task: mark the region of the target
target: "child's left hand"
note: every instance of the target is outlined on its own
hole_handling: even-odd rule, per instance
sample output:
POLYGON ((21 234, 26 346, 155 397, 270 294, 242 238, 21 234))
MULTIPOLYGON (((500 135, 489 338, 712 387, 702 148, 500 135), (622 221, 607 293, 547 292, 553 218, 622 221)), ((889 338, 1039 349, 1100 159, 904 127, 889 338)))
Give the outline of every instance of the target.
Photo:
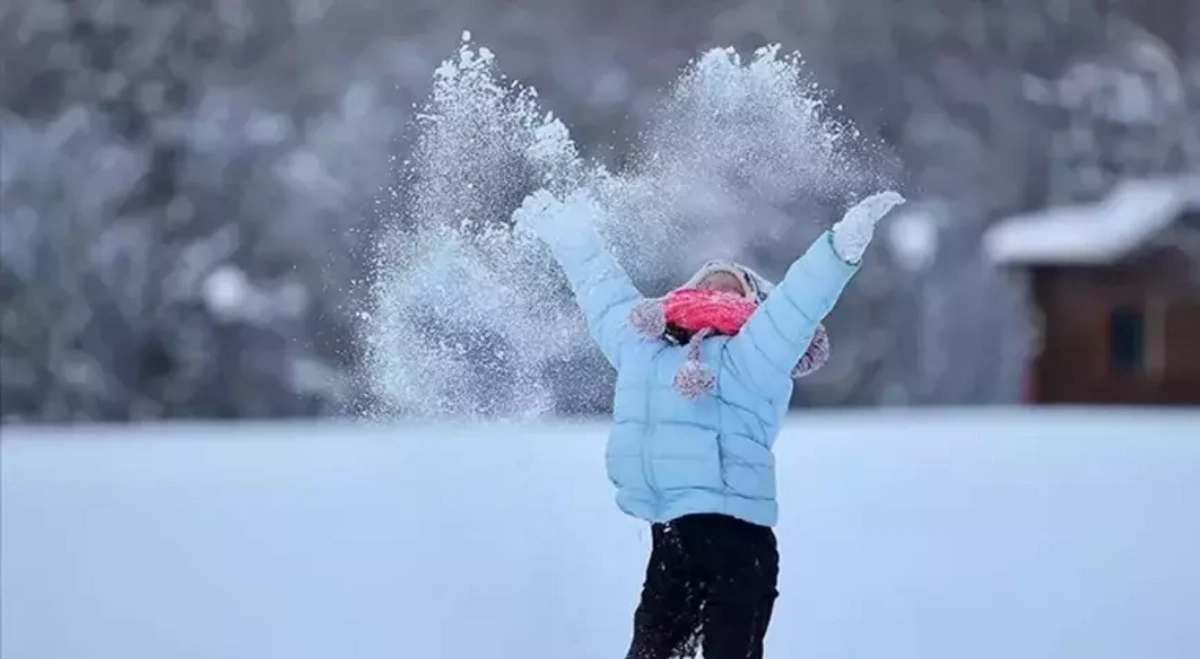
POLYGON ((848 263, 855 264, 859 263, 872 238, 876 224, 895 207, 905 202, 905 198, 895 191, 887 191, 874 194, 858 202, 846 212, 842 219, 833 228, 833 246, 839 257, 848 263))

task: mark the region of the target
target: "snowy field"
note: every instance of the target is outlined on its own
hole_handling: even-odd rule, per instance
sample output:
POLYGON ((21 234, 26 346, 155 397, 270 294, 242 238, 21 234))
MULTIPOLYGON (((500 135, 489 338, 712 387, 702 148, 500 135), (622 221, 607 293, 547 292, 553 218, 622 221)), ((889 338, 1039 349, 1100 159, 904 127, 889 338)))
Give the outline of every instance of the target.
MULTIPOLYGON (((617 513, 603 470, 603 425, 440 427, 247 424, 2 430, 1 653, 4 659, 615 659, 623 655, 647 549, 647 531, 617 513)), ((814 413, 792 420, 780 441, 782 595, 769 639, 769 656, 781 659, 1196 659, 1200 650, 1200 412, 1052 411, 814 413)))

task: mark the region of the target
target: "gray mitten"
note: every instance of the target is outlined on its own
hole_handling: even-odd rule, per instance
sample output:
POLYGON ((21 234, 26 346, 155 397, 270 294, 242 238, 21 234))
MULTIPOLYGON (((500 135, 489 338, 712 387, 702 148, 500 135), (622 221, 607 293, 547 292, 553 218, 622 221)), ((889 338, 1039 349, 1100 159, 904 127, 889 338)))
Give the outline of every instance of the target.
POLYGON ((859 264, 872 238, 876 224, 896 206, 905 202, 904 196, 890 190, 872 195, 854 205, 832 229, 833 248, 840 258, 849 264, 859 264))

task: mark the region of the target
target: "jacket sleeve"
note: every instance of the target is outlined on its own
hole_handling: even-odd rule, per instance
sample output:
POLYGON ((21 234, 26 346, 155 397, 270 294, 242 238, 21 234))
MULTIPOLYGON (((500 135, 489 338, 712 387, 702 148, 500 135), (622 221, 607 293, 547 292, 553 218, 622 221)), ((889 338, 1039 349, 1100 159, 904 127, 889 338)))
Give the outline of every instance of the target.
POLYGON ((808 349, 819 324, 832 309, 848 282, 858 270, 859 265, 848 263, 838 256, 833 247, 831 233, 826 232, 813 243, 804 255, 791 265, 784 279, 751 316, 741 330, 726 344, 726 357, 734 370, 748 382, 757 387, 766 388, 790 379, 793 368, 808 349))
POLYGON ((632 307, 643 298, 625 271, 607 250, 601 237, 588 222, 568 222, 551 227, 544 223, 535 231, 547 245, 564 272, 574 296, 586 319, 589 333, 611 365, 619 369, 619 360, 623 344, 638 337, 627 323, 632 307))

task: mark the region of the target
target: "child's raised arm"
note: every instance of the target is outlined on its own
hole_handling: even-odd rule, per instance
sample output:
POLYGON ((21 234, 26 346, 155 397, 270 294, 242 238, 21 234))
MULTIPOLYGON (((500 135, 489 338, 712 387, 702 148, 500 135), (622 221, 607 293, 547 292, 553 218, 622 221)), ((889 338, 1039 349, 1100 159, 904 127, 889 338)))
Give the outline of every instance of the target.
POLYGON ((518 228, 532 231, 545 242, 564 272, 578 304, 585 315, 589 332, 610 364, 618 369, 622 345, 639 337, 628 327, 628 314, 642 296, 625 271, 607 250, 593 223, 603 211, 585 192, 578 192, 561 202, 545 189, 529 196, 514 215, 518 228))
POLYGON ((871 196, 852 207, 835 227, 818 238, 801 257, 792 264, 783 280, 751 316, 741 330, 727 344, 727 357, 738 373, 762 388, 791 377, 793 368, 809 347, 818 325, 833 308, 848 282, 858 270, 863 254, 872 237, 875 224, 895 206, 904 202, 899 194, 890 191, 871 196))

